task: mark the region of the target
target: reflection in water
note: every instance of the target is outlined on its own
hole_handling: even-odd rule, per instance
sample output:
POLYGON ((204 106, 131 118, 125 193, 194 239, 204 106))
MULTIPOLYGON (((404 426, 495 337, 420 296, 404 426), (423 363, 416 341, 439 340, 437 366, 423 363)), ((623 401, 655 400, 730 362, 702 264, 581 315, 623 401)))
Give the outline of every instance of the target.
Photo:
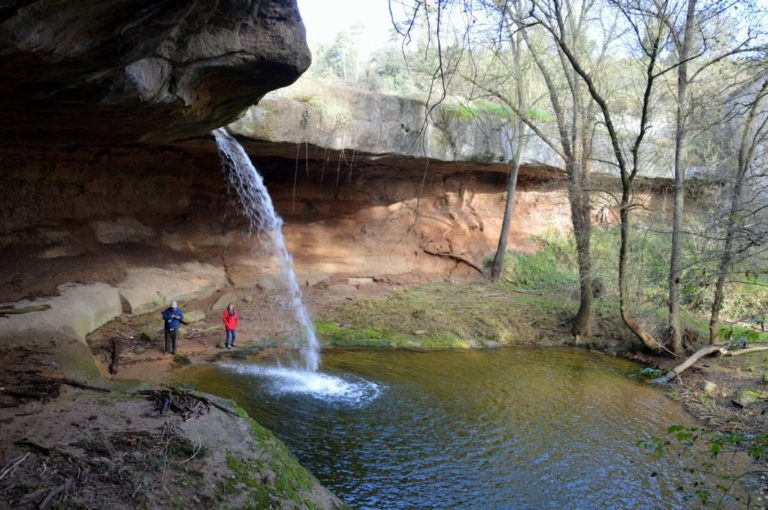
POLYGON ((324 354, 324 372, 313 379, 296 372, 244 363, 189 367, 181 378, 209 392, 235 399, 258 421, 275 432, 323 483, 355 508, 664 508, 687 506, 675 487, 682 482, 671 458, 665 469, 654 456, 636 446, 637 440, 653 435, 662 436, 668 424, 690 423, 690 419, 661 393, 627 378, 631 363, 584 351, 560 349, 513 348, 492 351, 420 353, 391 351, 330 351, 324 354))

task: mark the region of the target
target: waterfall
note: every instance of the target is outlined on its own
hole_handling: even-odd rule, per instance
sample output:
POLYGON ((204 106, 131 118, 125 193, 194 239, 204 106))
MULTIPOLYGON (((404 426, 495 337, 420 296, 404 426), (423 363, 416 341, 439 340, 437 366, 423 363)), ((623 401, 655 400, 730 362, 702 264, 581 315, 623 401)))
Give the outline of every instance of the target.
POLYGON ((280 263, 282 276, 288 292, 289 304, 300 326, 304 342, 300 350, 303 368, 313 372, 318 370, 320 362, 319 345, 314 328, 303 300, 293 267, 293 260, 286 247, 282 230, 283 220, 276 212, 262 178, 241 145, 222 127, 213 131, 217 144, 222 165, 228 176, 230 185, 235 192, 243 211, 249 222, 250 233, 258 235, 268 253, 277 257, 280 263))

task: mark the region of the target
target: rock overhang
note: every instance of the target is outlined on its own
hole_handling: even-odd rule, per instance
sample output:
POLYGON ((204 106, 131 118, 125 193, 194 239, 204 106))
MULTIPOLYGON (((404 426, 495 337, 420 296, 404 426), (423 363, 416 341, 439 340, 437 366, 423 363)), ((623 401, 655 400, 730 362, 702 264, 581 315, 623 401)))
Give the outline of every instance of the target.
POLYGON ((165 143, 204 133, 235 120, 269 91, 291 84, 309 67, 311 57, 306 41, 305 31, 295 0, 241 1, 199 0, 194 2, 119 0, 92 2, 63 2, 18 0, 5 3, 0 11, 0 135, 3 145, 50 144, 118 145, 136 143, 165 143))

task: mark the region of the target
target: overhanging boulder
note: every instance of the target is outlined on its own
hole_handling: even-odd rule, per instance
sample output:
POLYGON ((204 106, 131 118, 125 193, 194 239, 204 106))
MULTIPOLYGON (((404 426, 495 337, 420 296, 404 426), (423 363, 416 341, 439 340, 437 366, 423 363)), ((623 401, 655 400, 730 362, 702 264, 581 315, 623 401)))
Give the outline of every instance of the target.
POLYGON ((58 143, 101 144, 168 141, 201 134, 232 121, 269 91, 291 84, 311 63, 302 22, 295 0, 232 1, 206 0, 183 2, 172 0, 105 0, 96 2, 35 0, 11 0, 0 5, 0 144, 58 143))

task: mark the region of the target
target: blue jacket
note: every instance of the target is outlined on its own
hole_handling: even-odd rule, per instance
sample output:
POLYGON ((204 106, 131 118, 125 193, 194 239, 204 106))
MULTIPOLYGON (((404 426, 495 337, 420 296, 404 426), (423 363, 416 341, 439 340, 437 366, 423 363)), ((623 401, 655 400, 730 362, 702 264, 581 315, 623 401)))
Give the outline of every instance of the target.
POLYGON ((165 329, 174 330, 178 329, 181 321, 183 320, 183 313, 180 308, 177 307, 175 310, 169 307, 161 314, 165 322, 165 329))

